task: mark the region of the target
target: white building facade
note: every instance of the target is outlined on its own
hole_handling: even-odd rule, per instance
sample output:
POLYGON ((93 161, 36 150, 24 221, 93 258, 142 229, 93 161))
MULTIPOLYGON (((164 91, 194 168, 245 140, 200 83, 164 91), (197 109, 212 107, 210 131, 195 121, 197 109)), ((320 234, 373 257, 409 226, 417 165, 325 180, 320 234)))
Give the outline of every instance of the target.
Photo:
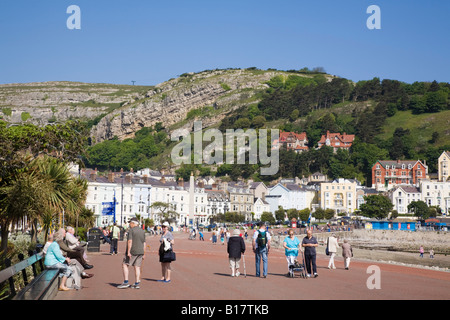
POLYGON ((429 206, 436 206, 440 208, 442 213, 448 215, 450 212, 450 181, 421 180, 420 191, 422 200, 429 206))

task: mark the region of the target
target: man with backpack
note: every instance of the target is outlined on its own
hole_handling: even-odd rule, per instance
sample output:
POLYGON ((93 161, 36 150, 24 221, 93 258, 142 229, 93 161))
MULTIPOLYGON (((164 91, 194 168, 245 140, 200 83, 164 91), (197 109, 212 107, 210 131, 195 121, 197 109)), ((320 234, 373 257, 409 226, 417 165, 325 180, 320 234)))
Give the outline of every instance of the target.
POLYGON ((256 277, 260 277, 260 263, 262 258, 263 264, 263 278, 267 278, 268 260, 268 253, 270 248, 270 244, 271 238, 270 234, 264 227, 264 222, 260 222, 258 230, 254 232, 252 245, 255 255, 256 277))

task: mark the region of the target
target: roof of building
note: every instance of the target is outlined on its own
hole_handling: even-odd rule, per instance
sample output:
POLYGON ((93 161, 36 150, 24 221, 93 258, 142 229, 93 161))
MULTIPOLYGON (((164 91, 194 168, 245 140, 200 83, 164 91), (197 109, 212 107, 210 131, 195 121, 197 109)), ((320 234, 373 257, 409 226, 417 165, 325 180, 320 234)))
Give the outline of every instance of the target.
POLYGON ((288 137, 293 137, 301 141, 306 140, 307 140, 307 137, 306 132, 299 133, 295 132, 287 132, 281 131, 280 133, 280 137, 279 141, 282 143, 285 142, 288 137))
POLYGON ((337 147, 345 147, 345 144, 351 143, 355 140, 355 135, 343 133, 344 134, 336 133, 330 133, 328 130, 326 134, 321 136, 321 138, 318 142, 318 144, 325 145, 328 139, 329 143, 330 141, 330 146, 337 147), (337 141, 338 142, 342 143, 342 145, 336 145, 337 141))
POLYGON ((385 169, 387 165, 388 166, 393 169, 396 168, 401 168, 402 165, 409 166, 407 165, 411 165, 412 168, 417 162, 419 162, 424 166, 426 167, 425 163, 424 165, 420 160, 379 160, 376 162, 379 162, 385 169))

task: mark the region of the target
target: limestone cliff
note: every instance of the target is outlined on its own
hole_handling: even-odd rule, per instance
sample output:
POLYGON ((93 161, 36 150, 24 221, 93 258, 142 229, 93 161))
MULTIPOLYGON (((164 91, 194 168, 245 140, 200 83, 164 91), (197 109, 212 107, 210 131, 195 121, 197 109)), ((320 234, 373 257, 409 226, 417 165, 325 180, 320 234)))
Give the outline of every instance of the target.
POLYGON ((74 82, 53 82, 0 85, 0 119, 13 123, 29 122, 41 125, 76 118, 90 121, 97 118, 98 122, 92 129, 91 134, 93 142, 100 142, 117 136, 121 140, 134 137, 135 133, 143 127, 148 127, 160 122, 167 128, 182 127, 191 128, 194 119, 201 118, 205 127, 216 124, 228 113, 237 108, 259 102, 257 93, 267 88, 266 82, 275 76, 280 74, 286 76, 290 74, 286 71, 246 69, 229 69, 225 70, 210 70, 197 73, 188 73, 155 86, 142 86, 80 83, 74 82), (191 110, 199 110, 193 116, 186 118, 191 110))
POLYGON ((148 91, 143 100, 127 104, 104 117, 92 131, 92 135, 96 142, 115 137, 122 139, 134 137, 134 133, 143 127, 150 127, 161 121, 166 128, 173 125, 184 126, 190 129, 193 120, 184 122, 189 111, 210 106, 214 111, 202 117, 203 125, 208 126, 218 122, 229 112, 237 108, 257 102, 255 95, 258 91, 267 88, 266 82, 276 75, 287 72, 274 71, 248 70, 235 69, 231 70, 217 70, 186 74, 176 79, 173 79, 158 85, 153 89, 148 91))

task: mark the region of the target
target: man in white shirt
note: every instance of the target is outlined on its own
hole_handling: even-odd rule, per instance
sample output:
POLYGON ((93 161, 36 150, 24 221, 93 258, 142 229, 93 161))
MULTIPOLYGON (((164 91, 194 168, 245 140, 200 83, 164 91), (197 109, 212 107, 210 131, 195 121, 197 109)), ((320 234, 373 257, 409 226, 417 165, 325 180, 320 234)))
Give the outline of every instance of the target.
POLYGON ((88 260, 85 248, 85 244, 82 244, 77 237, 74 236, 75 231, 73 227, 69 226, 66 229, 67 233, 66 231, 65 239, 68 247, 73 250, 82 251, 83 255, 83 257, 87 262, 88 260))

